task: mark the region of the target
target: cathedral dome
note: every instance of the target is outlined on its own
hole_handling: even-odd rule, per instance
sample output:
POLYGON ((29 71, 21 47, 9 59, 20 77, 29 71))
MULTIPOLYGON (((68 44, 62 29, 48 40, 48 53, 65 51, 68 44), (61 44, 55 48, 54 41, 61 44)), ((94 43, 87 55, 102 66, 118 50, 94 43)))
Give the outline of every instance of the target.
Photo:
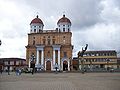
POLYGON ((58 20, 57 24, 64 23, 69 23, 71 26, 71 22, 67 17, 66 18, 64 14, 62 18, 58 20))
POLYGON ((33 24, 40 24, 44 25, 41 19, 37 17, 39 16, 37 14, 36 18, 35 18, 31 21, 30 25, 33 24))

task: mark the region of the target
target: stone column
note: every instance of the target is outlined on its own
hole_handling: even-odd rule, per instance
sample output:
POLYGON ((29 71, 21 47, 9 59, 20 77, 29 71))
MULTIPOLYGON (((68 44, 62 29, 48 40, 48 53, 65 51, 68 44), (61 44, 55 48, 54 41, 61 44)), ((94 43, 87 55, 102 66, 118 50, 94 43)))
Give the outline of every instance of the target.
POLYGON ((45 64, 44 68, 45 68, 44 70, 46 71, 46 63, 47 60, 45 58, 45 64))
POLYGON ((62 58, 60 70, 63 71, 63 62, 64 62, 63 58, 62 58))
POLYGON ((29 59, 29 67, 30 69, 30 65, 31 59, 29 59))
MULTIPOLYGON (((58 64, 60 69, 60 49, 61 45, 53 45, 53 63, 52 63, 54 68, 55 65, 55 56, 56 58, 55 54, 55 50, 58 50, 58 64)), ((56 69, 52 69, 54 70, 56 69)))
POLYGON ((53 48, 53 65, 55 65, 55 50, 53 48))
POLYGON ((37 60, 36 64, 40 65, 39 60, 39 51, 41 51, 41 65, 44 69, 44 45, 38 45, 37 47, 36 45, 37 51, 37 60))
POLYGON ((60 68, 60 50, 58 50, 58 60, 59 70, 60 68))
POLYGON ((41 65, 45 64, 44 63, 44 51, 42 49, 41 54, 42 54, 41 57, 41 65))
POLYGON ((39 63, 39 50, 37 50, 37 58, 36 61, 37 59, 36 64, 37 66, 39 63))
POLYGON ((68 71, 70 71, 70 60, 68 59, 67 63, 68 61, 68 71))

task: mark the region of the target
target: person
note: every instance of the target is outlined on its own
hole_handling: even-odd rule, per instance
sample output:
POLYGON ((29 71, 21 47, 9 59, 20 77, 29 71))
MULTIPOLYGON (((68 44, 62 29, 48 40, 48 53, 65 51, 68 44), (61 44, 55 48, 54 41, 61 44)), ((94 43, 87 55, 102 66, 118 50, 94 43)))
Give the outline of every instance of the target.
POLYGON ((8 71, 8 75, 10 75, 10 65, 8 65, 7 68, 8 71))
POLYGON ((16 73, 17 77, 19 74, 19 70, 20 69, 16 68, 16 73))
POLYGON ((35 68, 33 66, 32 71, 32 76, 34 73, 35 68))
POLYGON ((19 69, 19 75, 21 75, 21 69, 19 69))
POLYGON ((56 72, 57 74, 58 65, 56 62, 55 67, 56 72))
POLYGON ((3 71, 1 67, 0 71, 2 75, 2 73, 3 71))

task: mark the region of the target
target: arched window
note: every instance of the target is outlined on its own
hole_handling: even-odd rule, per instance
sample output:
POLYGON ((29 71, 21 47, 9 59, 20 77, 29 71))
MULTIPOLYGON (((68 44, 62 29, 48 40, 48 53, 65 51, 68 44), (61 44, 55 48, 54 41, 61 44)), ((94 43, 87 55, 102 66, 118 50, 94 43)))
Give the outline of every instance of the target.
POLYGON ((50 39, 48 39, 48 45, 50 45, 50 39))
POLYGON ((65 32, 65 28, 63 28, 63 32, 65 32))
POLYGON ((36 32, 36 29, 34 29, 34 32, 36 32))
POLYGON ((33 45, 35 45, 35 40, 33 40, 33 45))
POLYGON ((45 46, 45 40, 44 38, 43 43, 45 46))
POLYGON ((69 28, 68 27, 68 32, 70 32, 69 28))

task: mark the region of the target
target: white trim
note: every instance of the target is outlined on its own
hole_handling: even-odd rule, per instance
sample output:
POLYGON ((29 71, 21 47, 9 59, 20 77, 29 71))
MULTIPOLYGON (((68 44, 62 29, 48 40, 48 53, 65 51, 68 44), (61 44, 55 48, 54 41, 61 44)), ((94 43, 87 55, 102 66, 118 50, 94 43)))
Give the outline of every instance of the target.
POLYGON ((60 68, 60 50, 58 50, 58 60, 59 70, 60 68))
POLYGON ((31 59, 29 59, 29 67, 30 69, 30 65, 31 59))
POLYGON ((44 51, 42 49, 41 54, 42 54, 41 57, 41 65, 44 65, 44 51))
POLYGON ((37 58, 36 65, 40 64, 39 63, 39 50, 37 50, 37 58))
POLYGON ((55 63, 55 50, 53 50, 53 66, 55 63))

